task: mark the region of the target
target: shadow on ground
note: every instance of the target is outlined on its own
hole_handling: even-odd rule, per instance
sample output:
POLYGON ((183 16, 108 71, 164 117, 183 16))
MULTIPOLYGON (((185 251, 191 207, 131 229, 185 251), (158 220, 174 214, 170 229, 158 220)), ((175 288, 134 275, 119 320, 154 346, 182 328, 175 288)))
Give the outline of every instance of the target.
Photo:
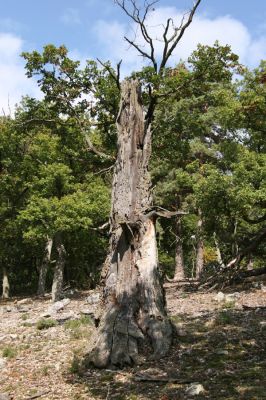
POLYGON ((173 316, 172 320, 177 329, 177 333, 170 356, 158 362, 146 362, 142 365, 135 368, 129 368, 121 371, 99 370, 92 369, 79 374, 73 365, 73 373, 68 375, 66 379, 86 387, 88 397, 96 399, 137 400, 159 399, 164 400, 191 399, 192 395, 186 392, 190 383, 180 384, 172 382, 136 382, 134 378, 136 373, 152 368, 156 368, 166 373, 170 380, 177 379, 181 381, 202 384, 205 391, 194 397, 198 399, 224 399, 228 400, 237 399, 261 400, 266 398, 266 369, 265 350, 266 339, 265 313, 263 309, 240 311, 232 309, 225 309, 194 318, 190 316, 173 316))

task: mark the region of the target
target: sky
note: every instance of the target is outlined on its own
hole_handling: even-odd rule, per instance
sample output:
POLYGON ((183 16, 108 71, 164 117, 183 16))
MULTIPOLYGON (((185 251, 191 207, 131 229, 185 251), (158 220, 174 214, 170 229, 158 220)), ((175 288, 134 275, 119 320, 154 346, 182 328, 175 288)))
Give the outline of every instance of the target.
MULTIPOLYGON (((134 35, 134 27, 131 22, 113 0, 7 0, 0 0, 0 114, 12 112, 16 103, 20 101, 22 96, 27 94, 39 98, 41 95, 35 81, 25 77, 24 61, 20 56, 22 51, 41 50, 47 44, 53 44, 57 46, 64 44, 68 49, 72 58, 81 61, 82 66, 87 59, 94 59, 99 58, 103 61, 109 60, 115 64, 122 58, 122 72, 123 76, 143 66, 143 59, 137 55, 135 50, 128 47, 123 38, 126 34, 131 39, 134 35)), ((171 59, 169 65, 177 63, 180 59, 185 60, 196 47, 198 43, 212 45, 217 39, 222 44, 228 44, 232 46, 233 51, 240 56, 240 61, 251 68, 257 67, 261 59, 266 59, 266 0, 202 0, 193 21, 171 59)), ((177 25, 186 11, 190 9, 193 0, 160 0, 155 6, 153 11, 147 21, 150 31, 154 38, 159 38, 162 31, 162 26, 169 17, 173 18, 177 25)), ((161 41, 156 43, 156 53, 160 55, 161 41)))

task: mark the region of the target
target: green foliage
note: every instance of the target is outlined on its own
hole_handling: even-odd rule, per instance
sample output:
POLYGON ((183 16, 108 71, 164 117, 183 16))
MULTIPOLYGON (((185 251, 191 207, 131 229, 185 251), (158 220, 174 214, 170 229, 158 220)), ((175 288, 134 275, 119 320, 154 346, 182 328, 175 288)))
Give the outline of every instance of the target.
POLYGON ((72 374, 78 374, 80 373, 82 368, 80 360, 77 355, 74 354, 73 358, 69 367, 69 372, 72 374))
POLYGON ((2 352, 2 356, 9 359, 15 358, 17 354, 17 352, 15 348, 10 346, 6 346, 3 350, 2 352))
MULTIPOLYGON (((36 291, 39 267, 42 261, 47 238, 60 234, 67 252, 65 279, 70 285, 93 288, 97 284, 108 243, 107 231, 98 232, 96 228, 107 221, 110 209, 111 175, 116 152, 116 117, 118 112, 120 95, 118 85, 107 70, 113 71, 110 62, 100 67, 95 61, 87 61, 85 67, 70 59, 66 47, 49 45, 40 52, 24 53, 27 76, 36 79, 44 95, 43 100, 24 97, 17 108, 14 118, 0 117, 0 261, 8 271, 13 293, 30 293, 36 291)), ((253 71, 241 66, 229 47, 215 43, 214 47, 199 45, 186 62, 178 62, 174 68, 166 68, 158 75, 151 66, 131 74, 142 82, 144 107, 148 105, 151 93, 157 104, 153 124, 153 150, 151 168, 154 190, 154 203, 171 211, 181 209, 187 213, 182 219, 182 243, 187 275, 191 275, 196 257, 196 247, 199 237, 204 241, 204 259, 208 274, 220 266, 217 260, 217 243, 225 263, 234 257, 238 250, 246 247, 264 227, 266 196, 265 122, 266 98, 265 60, 253 71), (202 217, 202 232, 197 227, 200 213, 202 217)), ((158 227, 159 256, 163 274, 172 275, 174 266, 177 239, 175 219, 160 220, 158 227)), ((250 257, 256 267, 262 265, 266 246, 261 242, 242 262, 242 267, 250 257)), ((58 254, 53 250, 47 277, 50 288, 54 262, 58 254)))
POLYGON ((66 322, 64 325, 65 329, 75 330, 76 329, 82 327, 80 326, 88 325, 92 325, 92 321, 90 317, 85 315, 86 316, 83 316, 79 319, 75 320, 71 320, 67 321, 66 322))
POLYGON ((220 311, 218 315, 216 317, 216 324, 219 325, 229 325, 233 323, 233 319, 231 314, 227 311, 220 311))
POLYGON ((42 318, 37 322, 36 327, 36 329, 39 330, 50 329, 48 328, 54 327, 58 325, 58 322, 55 320, 51 318, 45 319, 47 318, 42 318))
MULTIPOLYGON (((205 248, 205 266, 218 266, 213 235, 216 234, 224 261, 230 260, 236 252, 252 239, 262 226, 254 223, 265 215, 265 153, 261 139, 262 135, 265 107, 265 86, 262 63, 259 69, 251 72, 239 65, 237 56, 232 53, 229 46, 220 46, 217 42, 213 47, 199 45, 197 50, 190 57, 187 65, 178 65, 175 69, 169 70, 162 93, 169 92, 178 83, 178 88, 169 100, 169 96, 163 97, 157 107, 154 124, 154 139, 152 167, 153 179, 155 183, 155 201, 169 210, 183 209, 191 215, 182 219, 182 245, 188 274, 195 260, 196 242, 198 238, 197 225, 199 209, 203 217, 203 237, 205 248), (253 123, 252 100, 258 105, 257 123, 253 123), (232 81, 235 73, 244 76, 240 81, 232 81), (210 251, 206 249, 213 249, 210 258, 210 251)), ((160 249, 160 258, 169 272, 170 255, 174 267, 175 235, 174 221, 163 223, 165 233, 161 234, 160 249)), ((258 258, 263 250, 262 245, 257 251, 258 258)))

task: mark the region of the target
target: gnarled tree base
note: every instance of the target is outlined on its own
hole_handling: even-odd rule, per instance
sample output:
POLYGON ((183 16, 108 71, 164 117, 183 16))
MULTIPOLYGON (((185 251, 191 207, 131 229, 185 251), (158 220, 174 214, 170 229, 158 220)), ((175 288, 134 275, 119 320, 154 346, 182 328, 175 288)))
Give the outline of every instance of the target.
POLYGON ((157 269, 157 259, 155 229, 152 221, 148 219, 141 227, 142 237, 138 247, 134 248, 128 240, 127 232, 122 230, 118 242, 120 249, 124 249, 123 257, 118 266, 116 275, 113 271, 109 276, 110 286, 106 285, 105 290, 107 304, 94 340, 93 347, 86 360, 97 367, 102 368, 112 365, 118 367, 135 364, 139 362, 138 344, 142 341, 149 340, 153 349, 152 358, 157 359, 166 355, 170 347, 172 339, 172 326, 164 310, 164 300, 157 269), (114 287, 111 282, 116 282, 114 287))
POLYGON ((141 340, 150 339, 154 352, 150 357, 154 359, 159 359, 165 356, 168 352, 171 344, 172 328, 169 320, 165 317, 158 316, 150 317, 147 323, 147 331, 145 335, 138 325, 133 315, 128 315, 127 310, 120 310, 116 307, 112 309, 108 310, 103 319, 97 334, 98 338, 93 348, 86 358, 86 362, 91 362, 96 368, 104 368, 108 366, 113 366, 121 368, 125 366, 131 366, 139 363, 140 359, 138 349, 141 340))

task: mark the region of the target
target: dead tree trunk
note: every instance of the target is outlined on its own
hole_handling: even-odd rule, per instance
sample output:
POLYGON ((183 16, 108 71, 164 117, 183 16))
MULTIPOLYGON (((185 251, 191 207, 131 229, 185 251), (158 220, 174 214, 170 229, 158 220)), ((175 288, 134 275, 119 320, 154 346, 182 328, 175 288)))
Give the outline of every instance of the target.
POLYGON ((202 224, 203 226, 202 213, 200 209, 199 208, 198 213, 199 217, 197 225, 197 239, 196 258, 196 279, 199 279, 203 270, 204 266, 204 244, 202 236, 202 224))
POLYGON ((45 293, 46 279, 47 272, 51 257, 51 253, 52 249, 53 241, 51 238, 48 238, 46 243, 45 250, 42 262, 39 270, 39 274, 38 289, 37 294, 40 296, 44 296, 45 293))
POLYGON ((7 270, 4 266, 3 268, 3 272, 2 287, 2 298, 4 299, 8 299, 9 297, 9 292, 10 288, 8 276, 7 270))
POLYGON ((175 268, 174 281, 183 280, 185 279, 184 266, 183 248, 182 241, 182 228, 181 217, 177 217, 176 222, 176 245, 175 264, 175 268))
POLYGON ((60 300, 61 292, 62 294, 63 279, 64 269, 65 265, 66 253, 64 245, 62 241, 62 237, 60 233, 59 233, 55 235, 55 240, 56 250, 58 255, 55 267, 53 279, 52 290, 52 301, 54 302, 60 300))
POLYGON ((112 193, 112 206, 110 219, 111 227, 110 252, 106 260, 102 275, 104 282, 102 315, 92 350, 88 356, 89 361, 98 367, 130 365, 138 361, 138 341, 148 338, 153 348, 155 358, 160 358, 166 354, 171 344, 172 334, 172 328, 165 311, 163 293, 159 278, 155 226, 155 212, 150 212, 152 204, 150 176, 148 170, 148 166, 151 150, 151 133, 149 124, 145 123, 139 83, 135 81, 126 81, 122 84, 121 103, 117 121, 118 143, 118 152, 114 175, 112 193))

